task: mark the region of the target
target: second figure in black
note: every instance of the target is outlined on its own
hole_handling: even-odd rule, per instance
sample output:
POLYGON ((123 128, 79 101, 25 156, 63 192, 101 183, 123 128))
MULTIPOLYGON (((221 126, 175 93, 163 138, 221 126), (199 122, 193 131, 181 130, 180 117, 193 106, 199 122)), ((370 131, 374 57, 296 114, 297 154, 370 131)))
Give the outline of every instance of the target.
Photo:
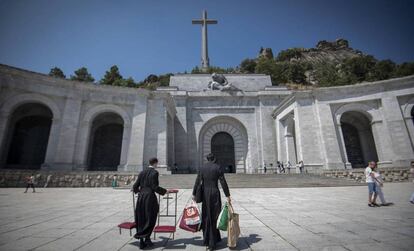
POLYGON ((221 170, 220 166, 215 163, 215 158, 213 154, 209 154, 207 157, 208 163, 199 169, 193 191, 193 200, 195 200, 195 196, 199 185, 202 184, 203 188, 202 201, 202 219, 201 228, 203 232, 204 245, 208 247, 211 250, 215 250, 217 243, 221 241, 220 233, 216 226, 217 220, 221 210, 221 198, 220 191, 218 187, 218 182, 219 180, 225 195, 229 203, 231 202, 230 192, 222 170, 221 170))
POLYGON ((159 210, 159 206, 157 198, 155 194, 156 193, 163 195, 167 192, 167 190, 159 186, 159 176, 158 172, 154 169, 157 165, 158 161, 155 157, 149 160, 150 167, 140 173, 137 180, 133 186, 133 192, 138 194, 138 199, 136 205, 135 215, 135 219, 137 226, 137 232, 134 237, 140 240, 140 248, 142 249, 148 246, 153 246, 150 237, 155 226, 159 210))

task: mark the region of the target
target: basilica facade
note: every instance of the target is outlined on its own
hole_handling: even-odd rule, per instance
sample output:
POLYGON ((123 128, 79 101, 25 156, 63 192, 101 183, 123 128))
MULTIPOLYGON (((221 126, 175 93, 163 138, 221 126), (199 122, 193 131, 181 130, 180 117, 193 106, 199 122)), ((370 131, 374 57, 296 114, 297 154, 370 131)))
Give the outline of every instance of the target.
POLYGON ((269 76, 257 74, 230 74, 224 76, 229 85, 224 89, 213 89, 212 76, 205 74, 187 74, 172 76, 168 87, 161 87, 154 91, 140 89, 98 85, 61 79, 0 64, 0 167, 8 169, 38 169, 42 170, 138 172, 148 165, 149 158, 158 157, 160 167, 175 172, 195 172, 205 161, 205 156, 209 153, 215 154, 218 162, 226 171, 240 173, 257 173, 265 167, 275 166, 278 161, 294 165, 303 160, 307 171, 318 172, 327 169, 362 168, 371 160, 377 161, 381 167, 406 167, 414 158, 413 142, 414 134, 414 76, 383 81, 346 86, 303 90, 290 90, 284 87, 272 86, 269 76))

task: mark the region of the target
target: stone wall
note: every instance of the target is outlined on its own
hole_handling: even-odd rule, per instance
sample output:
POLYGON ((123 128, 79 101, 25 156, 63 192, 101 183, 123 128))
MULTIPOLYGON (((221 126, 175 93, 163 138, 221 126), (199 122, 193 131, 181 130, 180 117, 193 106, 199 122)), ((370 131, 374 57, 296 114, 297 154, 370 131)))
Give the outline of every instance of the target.
POLYGON ((100 172, 64 172, 21 170, 0 170, 0 187, 25 187, 26 185, 25 178, 33 174, 35 177, 35 187, 44 187, 48 176, 51 175, 50 181, 47 187, 109 187, 111 186, 114 175, 117 175, 118 185, 123 187, 128 186, 132 186, 138 175, 133 173, 100 172))
MULTIPOLYGON (((410 174, 410 168, 380 168, 379 170, 385 182, 401 182, 410 181, 414 178, 412 174, 410 174)), ((364 175, 365 168, 360 169, 344 170, 323 170, 322 175, 329 177, 350 179, 357 181, 365 184, 365 173, 364 175)))

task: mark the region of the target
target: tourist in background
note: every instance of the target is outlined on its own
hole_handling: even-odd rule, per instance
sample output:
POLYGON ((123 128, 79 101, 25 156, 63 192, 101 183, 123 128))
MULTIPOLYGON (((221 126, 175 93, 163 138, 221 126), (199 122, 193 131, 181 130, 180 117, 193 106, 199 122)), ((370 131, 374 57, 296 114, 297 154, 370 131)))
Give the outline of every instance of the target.
POLYGON ((298 164, 300 172, 301 173, 303 173, 304 167, 304 162, 301 160, 298 164))
POLYGON ((376 164, 372 169, 372 171, 374 175, 375 180, 374 180, 376 184, 376 188, 377 194, 381 201, 381 206, 389 206, 394 204, 392 203, 387 203, 384 196, 383 189, 383 184, 384 182, 378 169, 378 167, 376 164))
POLYGON ((149 160, 150 167, 139 173, 138 178, 134 184, 132 189, 134 193, 138 193, 138 197, 136 205, 135 216, 136 225, 137 233, 133 236, 140 240, 140 248, 143 249, 147 246, 152 246, 153 244, 151 241, 150 237, 155 226, 159 210, 159 206, 157 198, 155 194, 156 193, 163 195, 167 193, 167 190, 159 186, 159 175, 155 168, 157 167, 158 161, 155 157, 149 160))
POLYGON ((34 184, 35 183, 34 179, 35 179, 33 174, 27 177, 26 178, 26 189, 24 193, 27 193, 29 187, 31 187, 33 189, 33 193, 35 193, 35 189, 34 184))
POLYGON ((368 167, 366 167, 365 172, 366 182, 368 186, 368 193, 369 191, 368 198, 368 206, 371 207, 375 207, 380 205, 376 204, 377 190, 376 179, 374 175, 373 170, 375 168, 376 164, 374 161, 370 161, 368 167))
POLYGON ((264 172, 266 175, 267 171, 267 167, 265 162, 264 164, 264 172))
POLYGON ((52 177, 53 176, 49 174, 47 177, 46 182, 44 186, 44 188, 47 188, 48 187, 52 177))
POLYGON ((277 161, 277 173, 281 173, 281 165, 280 161, 277 161))
POLYGON ((292 166, 289 160, 287 163, 287 166, 288 174, 290 174, 290 169, 291 171, 292 166))
POLYGON ((231 199, 229 189, 224 174, 220 168, 215 162, 216 160, 214 155, 210 153, 207 157, 208 163, 200 168, 193 189, 193 199, 195 202, 197 190, 202 191, 202 220, 201 227, 203 234, 204 245, 208 247, 211 250, 215 250, 217 243, 221 241, 220 233, 216 226, 217 220, 222 207, 220 191, 218 187, 218 181, 220 181, 223 190, 228 202, 231 203, 231 199), (197 188, 202 185, 202 190, 197 188))

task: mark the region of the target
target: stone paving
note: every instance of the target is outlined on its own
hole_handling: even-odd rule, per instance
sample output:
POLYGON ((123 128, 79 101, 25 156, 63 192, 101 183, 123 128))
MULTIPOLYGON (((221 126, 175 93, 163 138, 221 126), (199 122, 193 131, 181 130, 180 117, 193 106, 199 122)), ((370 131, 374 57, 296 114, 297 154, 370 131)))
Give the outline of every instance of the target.
MULTIPOLYGON (((386 184, 384 191, 387 199, 396 205, 388 207, 372 208, 367 207, 367 189, 363 186, 340 187, 290 188, 269 188, 231 189, 235 209, 240 215, 241 235, 236 250, 411 250, 414 246, 414 206, 407 201, 414 190, 413 183, 386 184)), ((139 250, 138 243, 125 230, 120 235, 116 225, 121 222, 132 219, 132 198, 129 190, 114 190, 110 188, 39 188, 36 193, 23 193, 23 189, 14 188, 0 189, 0 250, 37 250, 139 250)), ((194 234, 181 230, 177 230, 174 241, 169 234, 160 234, 155 241, 154 250, 203 250, 201 233, 194 234)), ((179 192, 178 208, 180 213, 189 199, 191 191, 187 189, 179 192)), ((226 233, 221 232, 224 240, 218 248, 226 251, 226 233)))

